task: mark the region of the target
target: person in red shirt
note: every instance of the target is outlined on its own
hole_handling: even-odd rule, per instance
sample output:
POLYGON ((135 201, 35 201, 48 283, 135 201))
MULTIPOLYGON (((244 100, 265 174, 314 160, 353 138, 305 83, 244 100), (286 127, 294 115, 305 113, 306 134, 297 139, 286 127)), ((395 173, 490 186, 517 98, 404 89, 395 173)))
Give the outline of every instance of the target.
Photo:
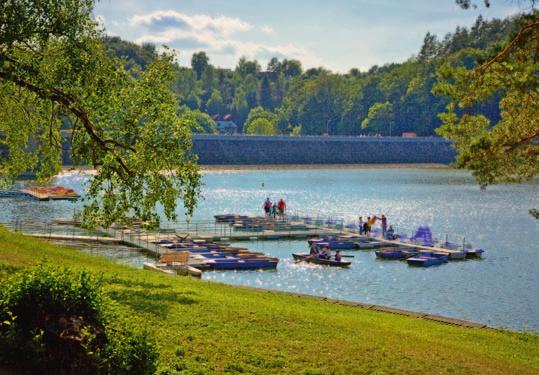
POLYGON ((281 198, 278 203, 278 212, 281 219, 284 219, 285 212, 286 208, 286 204, 284 200, 284 199, 281 198))

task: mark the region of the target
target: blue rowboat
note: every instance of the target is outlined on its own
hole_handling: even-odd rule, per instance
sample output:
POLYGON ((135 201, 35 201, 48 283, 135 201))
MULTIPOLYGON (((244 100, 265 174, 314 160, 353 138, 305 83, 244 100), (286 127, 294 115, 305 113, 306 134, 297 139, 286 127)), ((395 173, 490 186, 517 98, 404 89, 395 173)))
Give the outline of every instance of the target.
POLYGON ((402 259, 404 256, 403 252, 400 249, 396 248, 394 249, 383 249, 375 250, 375 255, 376 253, 377 258, 388 259, 402 259))
POLYGON ((240 259, 236 260, 228 259, 212 259, 204 262, 203 268, 215 270, 247 270, 268 269, 272 269, 277 268, 278 260, 268 259, 240 259))
POLYGON ((350 266, 351 262, 341 261, 337 261, 333 259, 321 259, 315 256, 314 257, 307 253, 294 253, 292 254, 295 260, 298 260, 316 264, 323 265, 341 267, 346 267, 350 266))
POLYGON ((240 258, 222 253, 216 252, 212 252, 208 253, 197 253, 197 255, 199 255, 205 258, 212 259, 233 259, 237 260, 240 259, 240 258))
POLYGON ((431 255, 433 257, 440 259, 445 263, 446 261, 447 263, 449 259, 449 255, 447 253, 441 252, 432 252, 431 255))
POLYGON ((412 257, 407 259, 407 263, 411 266, 428 267, 435 265, 439 265, 445 262, 442 259, 430 256, 419 255, 419 256, 412 257))
POLYGON ((408 258, 419 254, 419 251, 417 250, 407 248, 389 247, 381 248, 375 251, 376 257, 384 259, 399 259, 399 260, 408 258))

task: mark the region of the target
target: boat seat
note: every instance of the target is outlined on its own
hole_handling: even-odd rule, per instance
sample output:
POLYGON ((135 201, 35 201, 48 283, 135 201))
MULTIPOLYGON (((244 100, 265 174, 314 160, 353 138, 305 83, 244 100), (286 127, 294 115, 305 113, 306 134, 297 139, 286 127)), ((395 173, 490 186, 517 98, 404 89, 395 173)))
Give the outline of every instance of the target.
POLYGON ((185 251, 180 252, 170 253, 165 253, 160 255, 159 260, 162 263, 168 264, 175 263, 180 263, 185 264, 188 262, 189 256, 189 252, 185 251))

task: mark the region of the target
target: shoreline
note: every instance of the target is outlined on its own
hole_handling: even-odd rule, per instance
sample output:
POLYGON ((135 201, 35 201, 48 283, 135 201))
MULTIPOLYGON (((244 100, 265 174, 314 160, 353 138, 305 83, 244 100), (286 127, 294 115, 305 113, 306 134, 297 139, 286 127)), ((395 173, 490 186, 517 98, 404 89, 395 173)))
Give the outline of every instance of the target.
MULTIPOLYGON (((230 287, 248 290, 275 294, 326 302, 332 304, 357 308, 398 315, 406 316, 412 318, 428 320, 450 325, 459 326, 465 328, 486 329, 519 333, 524 331, 517 330, 509 328, 493 326, 480 322, 426 312, 409 310, 391 306, 374 304, 355 301, 311 294, 259 287, 239 284, 235 284, 201 278, 200 282, 219 284, 230 287)), ((538 332, 530 331, 535 334, 538 332)))
POLYGON ((389 164, 382 163, 378 164, 264 164, 258 165, 254 164, 236 165, 199 165, 201 171, 237 171, 266 170, 308 170, 331 169, 452 169, 449 165, 432 163, 405 163, 401 164, 391 163, 389 164))
MULTIPOLYGON (((311 170, 334 169, 418 169, 448 170, 453 169, 450 165, 434 163, 404 163, 400 164, 394 163, 382 163, 378 164, 256 164, 234 165, 229 164, 217 165, 198 165, 201 172, 216 172, 239 171, 270 170, 311 170)), ((84 166, 63 166, 61 174, 68 174, 72 172, 87 174, 91 174, 95 173, 95 168, 84 166)))

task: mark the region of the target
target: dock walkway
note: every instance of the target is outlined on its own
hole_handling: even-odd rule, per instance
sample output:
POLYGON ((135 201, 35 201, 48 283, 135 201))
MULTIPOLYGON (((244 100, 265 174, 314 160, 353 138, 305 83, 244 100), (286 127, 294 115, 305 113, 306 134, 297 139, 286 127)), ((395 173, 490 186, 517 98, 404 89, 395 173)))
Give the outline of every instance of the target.
POLYGON ((406 247, 411 247, 416 248, 421 250, 425 250, 433 252, 440 252, 445 253, 450 255, 453 254, 457 254, 461 253, 461 250, 455 250, 443 248, 425 246, 412 243, 408 243, 392 240, 388 240, 381 238, 376 238, 378 241, 383 242, 394 245, 406 247))
POLYGON ((223 233, 205 232, 175 232, 171 233, 165 232, 149 232, 142 229, 132 230, 123 229, 117 230, 110 228, 106 231, 110 236, 131 245, 142 248, 157 256, 167 250, 153 242, 161 240, 175 240, 182 237, 187 237, 192 240, 201 240, 217 242, 224 241, 228 242, 239 241, 270 240, 309 239, 307 238, 343 234, 343 231, 331 228, 322 228, 315 227, 306 231, 274 231, 270 230, 247 232, 247 231, 223 233))
POLYGON ((115 244, 126 243, 118 238, 112 237, 95 236, 79 235, 63 234, 45 233, 26 233, 27 236, 45 239, 56 240, 67 240, 87 242, 92 242, 111 243, 115 244))

